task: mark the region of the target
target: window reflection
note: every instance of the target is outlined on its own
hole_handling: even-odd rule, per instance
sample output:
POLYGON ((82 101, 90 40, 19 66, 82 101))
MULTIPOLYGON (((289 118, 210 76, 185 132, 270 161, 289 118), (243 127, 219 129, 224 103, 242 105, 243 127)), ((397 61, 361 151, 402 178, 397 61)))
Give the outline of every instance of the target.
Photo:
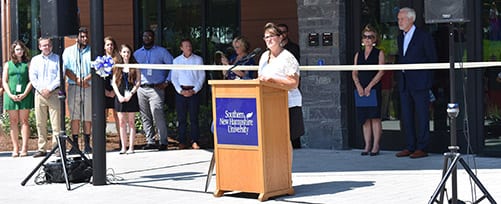
POLYGON ((17 32, 18 36, 13 36, 13 37, 23 41, 30 49, 30 55, 33 56, 39 53, 38 46, 38 42, 37 40, 39 36, 39 18, 38 20, 39 12, 39 0, 20 0, 16 3, 18 3, 17 16, 18 17, 17 32))
MULTIPOLYGON (((485 133, 486 137, 485 144, 485 151, 501 151, 501 67, 486 69, 485 74, 485 99, 486 106, 485 111, 485 133)), ((483 0, 483 10, 482 14, 483 24, 483 61, 501 61, 501 16, 500 12, 501 0, 483 0)))
POLYGON ((169 0, 162 2, 161 14, 158 14, 158 1, 140 0, 141 9, 140 26, 141 29, 152 29, 158 34, 160 33, 162 37, 155 39, 165 47, 175 56, 181 53, 178 44, 182 38, 189 37, 192 39, 194 52, 202 56, 208 62, 212 62, 213 53, 218 50, 225 51, 231 44, 233 37, 239 34, 239 25, 238 0, 209 0, 205 1, 199 0, 185 0, 183 1, 169 0), (205 41, 201 39, 205 37, 205 41), (207 15, 203 16, 204 12, 207 15))

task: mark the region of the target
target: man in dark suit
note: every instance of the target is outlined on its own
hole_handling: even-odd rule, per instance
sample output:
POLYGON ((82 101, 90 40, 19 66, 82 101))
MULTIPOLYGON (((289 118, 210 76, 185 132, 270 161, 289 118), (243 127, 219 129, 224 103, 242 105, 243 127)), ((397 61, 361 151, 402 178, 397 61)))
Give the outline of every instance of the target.
MULTIPOLYGON (((407 146, 404 150, 396 154, 397 157, 402 157, 419 158, 428 156, 427 151, 430 136, 429 131, 429 117, 430 89, 432 85, 432 70, 403 70, 397 74, 400 76, 398 82, 401 101, 401 116, 403 127, 405 133, 407 146)), ((414 25, 416 14, 414 10, 410 8, 401 8, 398 14, 398 21, 399 29, 403 31, 398 37, 398 63, 403 64, 437 62, 437 56, 433 39, 431 35, 425 31, 418 28, 414 25)))

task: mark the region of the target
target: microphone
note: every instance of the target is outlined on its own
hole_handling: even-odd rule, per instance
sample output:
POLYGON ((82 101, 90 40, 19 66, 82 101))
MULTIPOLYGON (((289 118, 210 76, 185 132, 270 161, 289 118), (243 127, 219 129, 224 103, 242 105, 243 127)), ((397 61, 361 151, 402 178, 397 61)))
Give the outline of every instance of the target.
POLYGON ((257 47, 259 48, 256 48, 250 53, 244 57, 240 60, 237 62, 245 62, 251 59, 252 58, 253 58, 258 54, 261 52, 261 48, 257 47))
POLYGON ((248 61, 252 58, 254 57, 261 52, 261 48, 257 47, 259 48, 256 48, 250 53, 238 61, 231 67, 228 69, 226 74, 225 78, 227 78, 229 74, 233 69, 239 65, 240 65, 248 61))

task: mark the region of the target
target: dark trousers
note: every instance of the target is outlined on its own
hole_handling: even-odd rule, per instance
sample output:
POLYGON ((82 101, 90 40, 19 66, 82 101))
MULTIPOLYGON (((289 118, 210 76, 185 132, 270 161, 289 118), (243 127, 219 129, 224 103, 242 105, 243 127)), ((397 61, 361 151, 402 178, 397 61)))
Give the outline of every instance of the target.
POLYGON ((180 143, 187 144, 186 138, 187 120, 187 116, 189 112, 189 114, 191 131, 190 132, 191 138, 191 142, 198 142, 199 137, 200 133, 198 116, 200 108, 200 101, 198 93, 190 97, 185 97, 176 92, 176 108, 177 116, 179 124, 178 133, 178 140, 180 143))
POLYGON ((407 149, 411 151, 417 150, 421 150, 426 151, 429 143, 429 111, 430 97, 428 89, 422 90, 409 90, 405 89, 407 90, 400 91, 401 107, 401 118, 406 138, 407 145, 407 149))

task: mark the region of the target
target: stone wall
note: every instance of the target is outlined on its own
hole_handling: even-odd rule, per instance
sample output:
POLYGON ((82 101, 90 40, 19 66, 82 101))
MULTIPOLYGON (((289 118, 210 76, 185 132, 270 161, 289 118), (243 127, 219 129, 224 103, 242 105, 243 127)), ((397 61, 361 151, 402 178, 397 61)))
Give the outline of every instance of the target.
MULTIPOLYGON (((346 122, 347 116, 347 107, 343 105, 343 101, 346 97, 347 90, 345 86, 347 78, 345 73, 333 71, 303 71, 301 74, 301 89, 303 96, 303 109, 306 131, 302 139, 303 146, 307 148, 336 149, 344 149, 348 148, 348 127, 346 122)), ((332 65, 343 64, 346 58, 344 51, 346 46, 345 25, 345 2, 341 0, 297 0, 298 11, 299 42, 301 49, 301 65, 316 65, 319 60, 323 60, 326 65, 332 65), (308 46, 308 33, 318 33, 321 40, 324 32, 331 32, 333 37, 333 46, 323 46, 321 41, 318 46, 308 46)))

